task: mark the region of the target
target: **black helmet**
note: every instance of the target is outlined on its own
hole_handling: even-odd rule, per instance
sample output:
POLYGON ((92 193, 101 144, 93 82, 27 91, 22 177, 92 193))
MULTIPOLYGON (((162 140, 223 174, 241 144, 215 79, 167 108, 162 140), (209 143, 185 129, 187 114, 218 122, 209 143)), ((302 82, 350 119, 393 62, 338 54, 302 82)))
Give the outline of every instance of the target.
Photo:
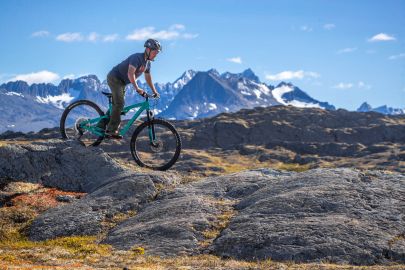
POLYGON ((149 39, 145 42, 144 47, 149 48, 152 50, 156 50, 161 51, 162 49, 161 45, 158 40, 153 39, 149 39))

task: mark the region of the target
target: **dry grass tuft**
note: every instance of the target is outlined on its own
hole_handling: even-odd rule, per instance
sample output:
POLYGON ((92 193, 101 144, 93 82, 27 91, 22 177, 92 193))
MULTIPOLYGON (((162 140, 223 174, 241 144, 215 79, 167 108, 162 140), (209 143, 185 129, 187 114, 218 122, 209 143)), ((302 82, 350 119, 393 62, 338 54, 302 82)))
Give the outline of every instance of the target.
POLYGON ((308 164, 300 165, 302 164, 294 163, 281 163, 281 162, 276 165, 276 169, 281 170, 293 171, 298 172, 302 172, 306 171, 310 169, 310 165, 308 164))
POLYGON ((216 217, 215 221, 210 224, 210 228, 202 232, 205 239, 198 244, 203 248, 205 248, 212 244, 212 243, 229 224, 232 217, 236 215, 236 212, 233 207, 236 201, 220 198, 222 199, 211 198, 206 199, 211 202, 219 209, 221 213, 216 217))

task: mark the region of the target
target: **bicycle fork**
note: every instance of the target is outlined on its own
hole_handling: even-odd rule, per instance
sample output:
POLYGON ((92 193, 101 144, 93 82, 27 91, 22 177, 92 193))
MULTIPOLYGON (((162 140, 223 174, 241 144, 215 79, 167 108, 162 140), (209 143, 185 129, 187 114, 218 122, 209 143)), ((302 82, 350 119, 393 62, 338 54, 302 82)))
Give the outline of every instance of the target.
POLYGON ((147 110, 147 119, 149 135, 150 143, 152 146, 157 147, 156 138, 155 130, 153 122, 154 116, 154 115, 153 111, 149 110, 147 110))

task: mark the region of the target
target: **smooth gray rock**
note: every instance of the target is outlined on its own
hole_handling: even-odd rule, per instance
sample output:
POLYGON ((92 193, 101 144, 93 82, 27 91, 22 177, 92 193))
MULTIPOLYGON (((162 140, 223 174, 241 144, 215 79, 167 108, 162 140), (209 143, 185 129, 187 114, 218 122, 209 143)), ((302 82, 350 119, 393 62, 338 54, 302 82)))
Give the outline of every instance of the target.
POLYGON ((0 148, 0 179, 12 179, 42 184, 46 186, 50 186, 65 190, 85 192, 91 192, 107 181, 111 180, 118 175, 127 171, 121 167, 102 150, 96 147, 85 148, 76 141, 50 140, 45 142, 35 142, 31 144, 15 145, 6 145, 0 148))
MULTIPOLYGON (((106 153, 101 148, 95 147, 84 147, 76 141, 72 140, 64 140, 53 139, 46 141, 19 145, 13 144, 0 147, 0 184, 12 181, 24 181, 43 184, 44 186, 53 187, 68 191, 74 191, 90 193, 98 189, 103 186, 116 181, 137 176, 142 176, 151 179, 154 183, 166 186, 171 185, 175 185, 180 181, 178 176, 174 173, 166 172, 135 173, 122 167, 106 153)), ((130 155, 129 149, 127 154, 130 155)))
POLYGON ((390 261, 405 262, 405 241, 403 237, 405 230, 405 176, 398 174, 387 174, 377 171, 364 173, 349 169, 317 169, 270 181, 268 185, 243 198, 236 207, 238 215, 232 219, 229 225, 214 242, 214 252, 218 255, 250 260, 265 259, 270 258, 274 260, 291 260, 299 262, 308 262, 324 260, 341 263, 360 264, 372 264, 390 261))
POLYGON ((63 236, 82 235, 94 235, 102 232, 102 223, 106 218, 118 213, 124 213, 131 210, 135 211, 139 209, 139 205, 153 199, 157 192, 153 181, 147 177, 143 176, 138 176, 134 174, 133 177, 125 178, 121 180, 115 181, 96 190, 82 199, 69 204, 50 209, 42 214, 33 221, 29 231, 29 238, 36 241, 50 239, 63 236))
POLYGON ((238 199, 253 193, 268 183, 270 178, 292 174, 271 170, 256 170, 219 177, 211 177, 186 185, 178 186, 172 190, 163 190, 154 201, 148 204, 134 217, 127 220, 110 231, 103 243, 111 244, 118 249, 129 249, 134 246, 143 246, 148 254, 162 256, 193 255, 202 253, 211 252, 211 248, 201 244, 208 239, 204 236, 204 232, 214 229, 220 220, 221 215, 232 210, 232 200, 236 203, 238 199))
MULTIPOLYGON (((117 176, 113 181, 106 182, 105 184, 83 198, 70 204, 61 206, 48 210, 35 219, 30 227, 29 238, 36 241, 50 239, 63 236, 82 235, 95 235, 102 231, 102 223, 106 218, 111 217, 118 213, 125 213, 129 211, 138 211, 142 205, 154 199, 158 193, 158 189, 154 183, 167 183, 166 178, 162 173, 155 172, 150 175, 146 174, 132 173, 128 172, 122 176, 119 180, 117 176)), ((174 180, 169 183, 174 183, 174 180)))
POLYGON ((216 217, 220 212, 216 205, 206 197, 202 196, 187 196, 166 200, 159 200, 151 203, 147 206, 136 216, 129 219, 112 230, 109 234, 107 238, 103 243, 111 244, 120 249, 129 249, 133 246, 140 246, 144 247, 147 253, 160 256, 191 255, 199 253, 201 248, 198 242, 204 240, 202 232, 210 228, 210 222, 215 221, 216 217))
POLYGON ((60 202, 65 202, 69 203, 72 202, 76 199, 75 196, 69 195, 57 195, 55 199, 60 202))
POLYGON ((161 192, 154 201, 148 204, 134 217, 127 220, 110 231, 103 243, 108 243, 120 249, 128 249, 134 246, 143 246, 148 254, 161 256, 190 255, 209 252, 220 256, 248 260, 258 260, 270 258, 274 260, 293 260, 299 262, 319 262, 324 260, 339 263, 362 264, 366 265, 380 263, 399 262, 404 264, 405 248, 404 232, 405 224, 405 179, 404 175, 373 171, 363 172, 351 169, 318 169, 300 173, 260 169, 218 177, 209 177, 191 184, 179 186, 174 189, 161 192), (204 231, 211 228, 217 222, 220 215, 232 208, 232 204, 224 207, 214 203, 222 200, 233 201, 236 212, 229 224, 209 247, 203 247, 199 244, 204 240, 204 231))

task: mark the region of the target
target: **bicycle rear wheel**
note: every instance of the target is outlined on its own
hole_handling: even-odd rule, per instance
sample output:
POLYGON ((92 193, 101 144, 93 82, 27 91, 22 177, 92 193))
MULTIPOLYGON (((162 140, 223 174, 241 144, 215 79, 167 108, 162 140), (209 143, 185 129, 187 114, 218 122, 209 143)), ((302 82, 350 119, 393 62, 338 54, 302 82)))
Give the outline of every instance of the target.
POLYGON ((106 125, 105 120, 101 123, 88 123, 87 124, 88 120, 104 116, 104 112, 100 109, 98 105, 88 100, 79 100, 69 105, 65 110, 62 115, 60 122, 60 131, 63 139, 75 139, 85 146, 96 146, 100 144, 104 137, 91 132, 87 128, 99 126, 100 129, 103 133, 106 125))
POLYGON ((139 166, 162 171, 166 170, 173 166, 180 154, 181 148, 181 140, 179 135, 173 125, 166 121, 161 119, 154 119, 150 121, 142 123, 133 133, 130 145, 132 155, 135 161, 139 166))

